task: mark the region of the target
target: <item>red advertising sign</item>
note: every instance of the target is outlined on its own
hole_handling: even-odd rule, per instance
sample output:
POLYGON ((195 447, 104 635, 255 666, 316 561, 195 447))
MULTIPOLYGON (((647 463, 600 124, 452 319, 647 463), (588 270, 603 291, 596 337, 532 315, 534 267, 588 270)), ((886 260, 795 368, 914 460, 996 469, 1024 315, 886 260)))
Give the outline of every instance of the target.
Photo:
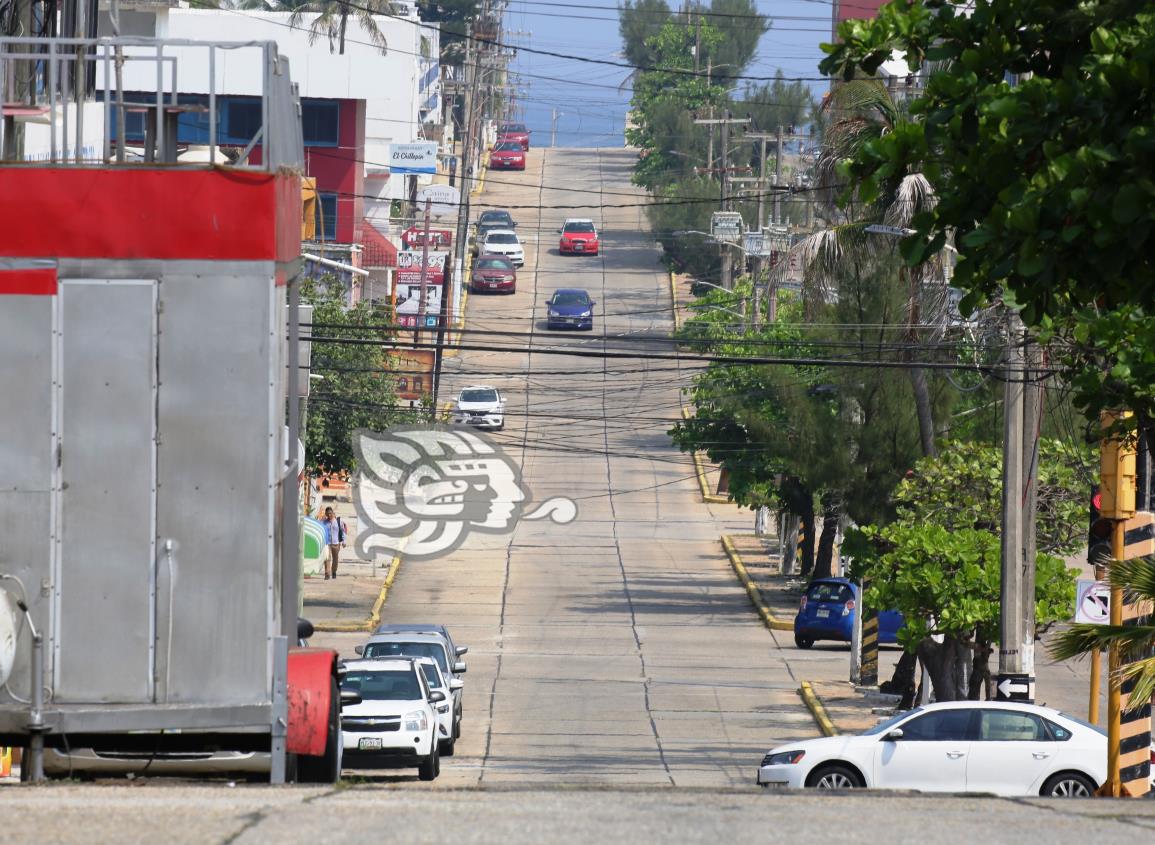
MULTIPOLYGON (((423 245, 425 232, 424 226, 412 226, 402 233, 401 238, 403 244, 406 249, 419 249, 423 245)), ((452 241, 452 231, 447 229, 429 229, 429 244, 432 249, 448 249, 452 241)))
MULTIPOLYGON (((416 284, 421 284, 422 250, 406 250, 398 253, 397 268, 397 280, 399 285, 416 284)), ((425 284, 432 286, 439 286, 444 283, 446 263, 448 258, 448 253, 430 251, 427 255, 425 284)))

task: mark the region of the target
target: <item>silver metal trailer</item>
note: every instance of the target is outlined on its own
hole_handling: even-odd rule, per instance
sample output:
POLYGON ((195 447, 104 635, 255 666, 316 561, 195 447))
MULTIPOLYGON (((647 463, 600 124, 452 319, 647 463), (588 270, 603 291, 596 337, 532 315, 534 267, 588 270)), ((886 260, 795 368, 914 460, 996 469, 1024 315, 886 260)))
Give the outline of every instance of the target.
MULTIPOLYGON (((0 41, 0 102, 47 115, 53 124, 50 160, 0 165, 0 484, 0 611, 12 627, 10 670, 0 677, 0 745, 175 748, 206 747, 272 750, 273 780, 284 780, 287 734, 297 731, 296 749, 316 756, 333 730, 335 654, 312 651, 309 677, 292 688, 289 652, 297 628, 297 519, 297 472, 295 355, 285 339, 299 265, 302 140, 296 89, 274 45, 145 41, 141 39, 4 39, 0 41), (223 50, 231 57, 247 52, 264 65, 260 130, 230 167, 176 162, 178 116, 192 113, 177 97, 181 76, 209 74, 209 109, 195 112, 217 147, 216 66, 223 50), (156 90, 133 107, 147 125, 145 162, 124 161, 129 139, 112 68, 118 58, 155 65, 156 90), (75 116, 85 112, 69 81, 87 52, 104 108, 105 149, 87 150, 75 116), (29 72, 41 83, 19 91, 11 87, 29 72)), ((10 150, 20 111, 6 108, 1 139, 10 150)))

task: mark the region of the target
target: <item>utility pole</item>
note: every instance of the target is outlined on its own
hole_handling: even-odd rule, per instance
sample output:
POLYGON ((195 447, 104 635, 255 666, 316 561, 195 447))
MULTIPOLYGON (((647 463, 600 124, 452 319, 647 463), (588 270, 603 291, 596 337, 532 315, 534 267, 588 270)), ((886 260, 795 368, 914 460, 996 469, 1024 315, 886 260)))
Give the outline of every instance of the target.
MULTIPOLYGON (((730 202, 728 194, 729 158, 728 154, 729 134, 729 125, 734 124, 746 125, 750 122, 749 118, 733 118, 729 111, 724 118, 694 119, 694 125, 709 125, 711 133, 711 140, 709 148, 710 167, 708 172, 713 172, 713 125, 721 125, 721 137, 720 202, 722 212, 729 210, 730 202)), ((722 263, 721 288, 732 289, 732 256, 727 246, 720 246, 722 263)))
POLYGON ((1025 337, 1024 355, 1023 404, 1023 443, 1022 466, 1023 485, 1022 506, 1022 602, 1021 615, 1024 621, 1023 642, 1027 657, 1024 662, 1028 667, 1027 674, 1034 675, 1034 643, 1036 632, 1035 602, 1036 586, 1038 467, 1044 393, 1039 374, 1043 363, 1041 346, 1025 337))
MULTIPOLYGON (((460 193, 454 250, 455 259, 454 266, 464 268, 464 261, 470 211, 470 200, 472 185, 470 170, 472 159, 473 132, 472 128, 476 78, 473 67, 472 35, 473 31, 471 23, 465 43, 465 63, 464 98, 462 114, 461 165, 460 193)), ((457 318, 456 308, 461 301, 456 292, 463 280, 464 272, 453 274, 455 312, 453 317, 457 318)))
POLYGON ((781 203, 779 190, 781 183, 781 168, 783 152, 783 127, 778 125, 776 135, 776 152, 774 190, 774 222, 776 226, 782 224, 781 209, 781 203))
POLYGON ((422 255, 419 280, 419 287, 420 295, 416 330, 415 335, 415 345, 420 346, 422 339, 422 331, 425 323, 427 299, 427 282, 431 199, 427 198, 425 203, 422 246, 422 255))
POLYGON ((557 129, 557 123, 558 119, 561 115, 556 108, 552 109, 551 126, 551 140, 550 147, 556 147, 557 129))
POLYGON ((1023 494, 1025 489, 1024 460, 1024 402, 1025 366, 1023 344, 1025 333, 1017 313, 1010 313, 1008 328, 1008 346, 1005 357, 1004 428, 1000 616, 999 672, 996 683, 996 699, 1033 703, 1035 690, 1033 640, 1034 636, 1034 600, 1026 601, 1023 569, 1034 562, 1024 560, 1023 494))

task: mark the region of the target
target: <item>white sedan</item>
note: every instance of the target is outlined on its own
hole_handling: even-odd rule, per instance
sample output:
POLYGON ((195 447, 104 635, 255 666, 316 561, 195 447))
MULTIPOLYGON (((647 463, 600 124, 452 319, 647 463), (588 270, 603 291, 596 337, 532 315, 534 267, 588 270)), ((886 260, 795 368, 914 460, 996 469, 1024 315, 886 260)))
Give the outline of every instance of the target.
POLYGON ((975 792, 1009 796, 1034 796, 1089 797, 1106 778, 1107 745, 1105 731, 1051 708, 997 701, 963 701, 928 705, 894 716, 862 734, 811 739, 780 746, 765 754, 756 779, 761 786, 832 789, 869 787, 941 792, 975 792))

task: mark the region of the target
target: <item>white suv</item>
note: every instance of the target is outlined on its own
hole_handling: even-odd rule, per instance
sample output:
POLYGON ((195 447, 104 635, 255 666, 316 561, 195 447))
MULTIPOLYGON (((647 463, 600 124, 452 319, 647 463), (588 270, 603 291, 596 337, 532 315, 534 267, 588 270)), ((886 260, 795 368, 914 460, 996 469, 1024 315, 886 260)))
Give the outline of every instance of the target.
POLYGON ((496 388, 486 385, 475 385, 463 389, 458 395, 453 418, 454 423, 465 424, 479 428, 501 431, 504 427, 504 399, 496 388))
POLYGON ((438 716, 438 743, 441 756, 449 757, 455 754, 456 720, 453 705, 453 689, 462 689, 464 684, 461 680, 448 680, 432 658, 417 658, 415 661, 424 674, 430 690, 443 692, 447 700, 437 704, 436 709, 438 716))
POLYGON ((417 766, 420 780, 433 781, 440 773, 437 706, 446 701, 445 691, 430 689, 423 672, 414 659, 346 660, 346 672, 341 689, 354 691, 361 696, 361 703, 342 709, 342 733, 345 764, 356 769, 361 763, 417 766))
POLYGON ((481 254, 501 255, 507 257, 518 267, 524 266, 524 249, 516 233, 511 229, 494 229, 486 232, 484 239, 479 249, 481 254))

